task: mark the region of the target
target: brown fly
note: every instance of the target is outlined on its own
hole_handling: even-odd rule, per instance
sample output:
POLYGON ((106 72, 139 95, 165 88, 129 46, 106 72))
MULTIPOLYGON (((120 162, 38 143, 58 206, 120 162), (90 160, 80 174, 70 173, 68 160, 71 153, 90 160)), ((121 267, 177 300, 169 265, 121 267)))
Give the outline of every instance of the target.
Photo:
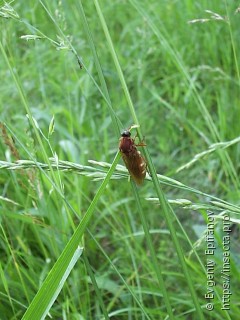
POLYGON ((141 154, 137 149, 138 145, 142 147, 147 145, 145 143, 141 142, 139 144, 135 144, 135 139, 131 138, 131 134, 130 130, 132 127, 131 128, 122 132, 119 144, 119 149, 120 151, 125 164, 132 178, 138 185, 142 184, 145 177, 146 176, 147 164, 145 160, 141 154))

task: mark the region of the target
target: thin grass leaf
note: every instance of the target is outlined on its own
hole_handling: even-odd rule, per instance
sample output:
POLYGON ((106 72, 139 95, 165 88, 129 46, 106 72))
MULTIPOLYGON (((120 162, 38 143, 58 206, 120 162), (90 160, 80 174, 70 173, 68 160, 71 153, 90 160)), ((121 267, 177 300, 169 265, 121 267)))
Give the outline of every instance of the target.
POLYGON ((44 283, 45 283, 46 288, 45 290, 41 289, 44 285, 42 286, 32 302, 28 308, 22 319, 25 320, 35 319, 39 319, 44 320, 49 312, 51 307, 57 298, 70 273, 82 254, 84 248, 77 247, 70 260, 68 264, 64 261, 63 261, 62 265, 55 266, 53 267, 44 283), (50 277, 54 278, 56 282, 55 282, 53 287, 51 287, 51 281, 47 282, 47 279, 50 279, 50 277))
MULTIPOLYGON (((222 140, 213 119, 197 89, 181 57, 177 51, 173 48, 168 40, 169 36, 163 25, 161 25, 161 31, 157 26, 154 20, 140 4, 134 0, 129 0, 132 5, 139 13, 142 16, 158 39, 161 46, 170 56, 173 61, 183 76, 183 79, 187 87, 191 88, 193 93, 193 97, 195 101, 201 115, 208 127, 213 141, 218 142, 222 140)), ((240 181, 234 166, 230 157, 226 151, 220 150, 219 154, 226 176, 229 176, 236 189, 239 189, 240 181)))
MULTIPOLYGON (((203 315, 196 294, 192 281, 190 277, 178 239, 173 225, 171 220, 172 210, 167 202, 163 193, 160 186, 150 155, 148 152, 147 148, 144 148, 143 152, 148 165, 149 172, 150 172, 155 189, 163 210, 164 216, 166 221, 178 255, 180 262, 188 284, 199 319, 203 319, 203 315)), ((95 5, 100 19, 103 30, 105 34, 110 51, 118 73, 119 78, 123 88, 128 104, 129 109, 135 124, 139 125, 139 124, 129 92, 127 87, 126 82, 117 57, 105 20, 97 0, 94 0, 95 5)), ((173 319, 173 313, 169 297, 163 288, 163 293, 164 299, 168 313, 170 319, 173 319)), ((140 140, 144 140, 139 129, 137 129, 138 135, 140 140)), ((160 281, 160 287, 162 284, 160 281)))
MULTIPOLYGON (((98 248, 99 248, 106 259, 111 266, 111 267, 115 272, 120 279, 124 285, 124 286, 128 291, 131 295, 134 300, 137 304, 142 312, 142 313, 146 318, 147 320, 151 320, 151 319, 148 314, 147 310, 138 298, 137 296, 131 287, 124 278, 121 274, 116 266, 113 262, 109 257, 99 242, 98 243, 92 233, 88 230, 88 231, 98 248)), ((109 317, 111 314, 110 312, 109 317)))
POLYGON ((240 142, 240 137, 238 137, 234 139, 229 141, 223 142, 215 143, 209 146, 208 150, 205 150, 200 153, 196 154, 193 159, 188 162, 177 169, 177 172, 179 172, 184 169, 187 169, 198 161, 205 157, 205 156, 213 153, 218 150, 223 149, 225 149, 235 144, 240 142))
POLYGON ((121 155, 118 153, 115 158, 105 178, 94 197, 89 207, 74 233, 56 262, 31 303, 23 317, 24 320, 37 319, 42 319, 48 310, 50 305, 54 298, 59 287, 63 280, 66 273, 77 249, 84 233, 91 219, 96 206, 99 199, 102 195, 109 181, 117 163, 121 155), (46 292, 48 293, 46 297, 46 292))
MULTIPOLYGON (((239 206, 228 202, 210 194, 201 191, 186 185, 176 180, 163 175, 157 174, 157 178, 161 184, 165 184, 174 188, 181 189, 211 199, 211 201, 216 207, 215 209, 221 208, 223 209, 227 209, 235 213, 240 213, 239 206)), ((78 174, 92 178, 95 180, 103 180, 106 176, 106 171, 97 169, 95 167, 82 165, 68 161, 58 160, 55 158, 49 158, 53 170, 57 170, 65 172, 74 172, 78 174)), ((15 170, 26 170, 31 168, 35 168, 41 170, 45 170, 49 171, 49 167, 48 164, 42 163, 32 160, 17 160, 16 162, 0 161, 0 169, 15 170)), ((128 172, 125 166, 117 164, 115 168, 115 172, 112 174, 111 179, 116 179, 129 178, 128 172)), ((111 166, 111 164, 106 162, 91 160, 89 160, 89 163, 105 168, 109 169, 111 166)), ((147 174, 146 180, 152 181, 152 178, 147 174)), ((158 201, 156 197, 149 201, 158 201)), ((202 204, 202 206, 206 206, 209 204, 202 204)))
POLYGON ((97 298, 102 310, 104 317, 104 319, 109 320, 109 316, 106 308, 104 304, 104 303, 100 290, 99 290, 97 282, 95 276, 93 272, 90 264, 86 255, 85 253, 83 256, 83 257, 86 268, 89 275, 91 279, 91 281, 93 285, 97 298))

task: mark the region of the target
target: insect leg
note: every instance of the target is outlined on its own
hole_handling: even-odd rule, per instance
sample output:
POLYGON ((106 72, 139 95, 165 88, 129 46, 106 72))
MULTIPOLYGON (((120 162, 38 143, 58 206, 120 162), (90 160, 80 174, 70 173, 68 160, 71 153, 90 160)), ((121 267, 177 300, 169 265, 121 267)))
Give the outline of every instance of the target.
MULTIPOLYGON (((137 146, 141 146, 142 147, 146 146, 146 143, 144 141, 144 136, 143 139, 141 141, 140 140, 138 144, 135 145, 137 146)), ((135 137, 134 140, 136 137, 135 135, 135 137)))

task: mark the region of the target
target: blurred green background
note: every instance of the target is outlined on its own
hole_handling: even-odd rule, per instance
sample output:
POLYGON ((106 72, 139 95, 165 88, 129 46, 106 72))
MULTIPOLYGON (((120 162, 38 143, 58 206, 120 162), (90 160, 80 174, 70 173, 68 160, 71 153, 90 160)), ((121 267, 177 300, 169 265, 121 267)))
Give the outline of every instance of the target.
MULTIPOLYGON (((228 144, 224 150, 214 143, 231 141, 239 136, 240 103, 239 78, 239 39, 240 17, 237 2, 231 1, 110 1, 101 0, 100 4, 127 84, 146 144, 157 173, 181 182, 186 188, 163 184, 163 190, 168 200, 186 199, 200 207, 187 209, 173 205, 175 213, 204 265, 204 234, 208 210, 212 210, 216 216, 224 213, 210 202, 212 196, 236 206, 234 213, 230 210, 232 220, 231 247, 231 310, 221 311, 221 219, 216 219, 215 234, 217 246, 215 260, 216 264, 215 309, 210 312, 205 309, 206 277, 186 238, 179 237, 182 248, 205 319, 238 319, 239 269, 239 223, 237 207, 239 203, 239 141, 228 144), (212 145, 212 152, 181 171, 176 171, 212 145)), ((118 130, 129 128, 133 121, 103 29, 93 1, 83 1, 82 4, 106 83, 112 107, 120 127, 114 125, 109 107, 104 98, 94 56, 81 13, 81 4, 77 1, 27 1, 0 2, 1 57, 0 62, 1 93, 0 97, 1 121, 0 160, 10 163, 20 159, 34 160, 44 163, 56 154, 58 159, 89 166, 88 159, 111 163, 118 149, 118 130), (53 115, 55 120, 54 132, 48 132, 53 115), (84 64, 80 70, 76 54, 84 64), (35 119, 33 124, 29 116, 35 119)), ((64 200, 52 182, 52 173, 31 168, 13 171, 2 166, 0 173, 1 270, 0 291, 0 319, 20 319, 70 238, 74 229, 84 215, 101 183, 88 176, 59 170, 54 174, 64 200)), ((98 247, 99 243, 138 298, 150 319, 165 319, 167 315, 161 289, 156 281, 131 185, 123 175, 120 180, 111 179, 97 206, 89 226, 82 243, 101 292, 102 299, 112 319, 147 319, 98 247)), ((198 319, 167 228, 159 206, 145 199, 156 196, 152 183, 147 180, 139 190, 142 209, 146 216, 157 259, 162 267, 166 285, 176 319, 198 319)), ((53 319, 104 319, 99 300, 95 295, 84 260, 80 260, 72 271, 50 312, 53 319)))

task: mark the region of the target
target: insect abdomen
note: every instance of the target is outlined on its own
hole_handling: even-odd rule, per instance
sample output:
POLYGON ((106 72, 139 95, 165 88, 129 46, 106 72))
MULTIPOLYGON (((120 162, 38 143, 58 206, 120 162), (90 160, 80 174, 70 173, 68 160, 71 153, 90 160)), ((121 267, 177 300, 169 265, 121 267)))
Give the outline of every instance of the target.
POLYGON ((123 159, 127 168, 128 169, 130 174, 136 183, 140 185, 143 181, 146 175, 146 163, 139 151, 135 150, 134 152, 130 153, 127 156, 126 154, 122 154, 123 159))

